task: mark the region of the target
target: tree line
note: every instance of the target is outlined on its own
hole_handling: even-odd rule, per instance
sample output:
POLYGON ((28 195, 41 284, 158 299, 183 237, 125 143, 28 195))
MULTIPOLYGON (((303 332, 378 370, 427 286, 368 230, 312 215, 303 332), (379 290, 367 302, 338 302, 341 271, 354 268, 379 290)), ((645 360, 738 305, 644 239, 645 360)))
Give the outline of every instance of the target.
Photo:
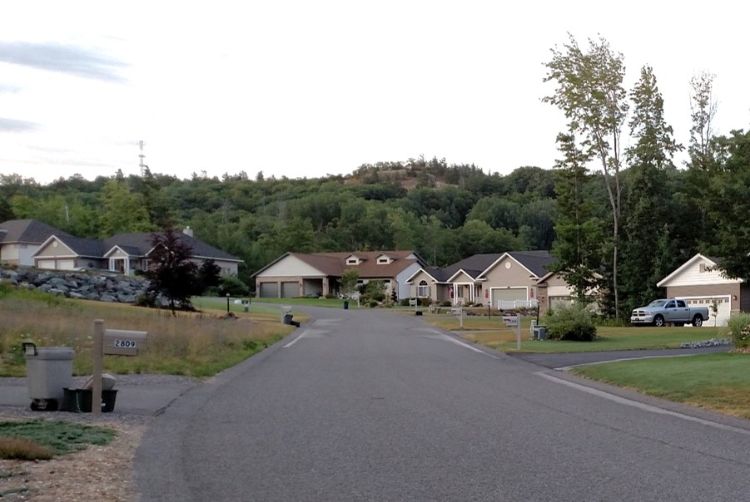
POLYGON ((712 128, 716 110, 712 75, 704 73, 693 78, 689 110, 693 126, 686 147, 678 142, 663 115, 663 100, 653 68, 644 65, 634 89, 624 89, 625 61, 604 39, 590 40, 583 49, 572 36, 563 46, 553 48, 545 79, 554 87, 544 100, 563 111, 568 125, 558 136, 559 157, 552 170, 525 165, 505 175, 487 173, 472 164, 449 164, 443 159, 413 159, 362 165, 351 174, 307 179, 276 178, 260 172, 252 179, 244 172, 216 177, 194 174, 189 180, 152 172, 85 179, 77 175, 44 185, 18 174, 0 175, 0 221, 11 218, 36 218, 80 237, 106 237, 119 232, 157 230, 169 224, 192 227, 197 237, 245 260, 239 275, 249 284, 250 275, 284 252, 414 249, 430 264, 444 266, 476 253, 496 253, 512 250, 550 249, 557 258, 556 267, 583 298, 594 288, 604 293, 607 314, 625 317, 630 309, 661 295, 655 283, 699 251, 720 258, 731 276, 750 278, 750 230, 745 219, 750 212, 750 132, 736 130, 727 135, 715 135, 712 128), (685 166, 675 166, 672 156, 687 147, 689 160, 685 166), (621 150, 624 135, 630 136, 629 148, 621 150))

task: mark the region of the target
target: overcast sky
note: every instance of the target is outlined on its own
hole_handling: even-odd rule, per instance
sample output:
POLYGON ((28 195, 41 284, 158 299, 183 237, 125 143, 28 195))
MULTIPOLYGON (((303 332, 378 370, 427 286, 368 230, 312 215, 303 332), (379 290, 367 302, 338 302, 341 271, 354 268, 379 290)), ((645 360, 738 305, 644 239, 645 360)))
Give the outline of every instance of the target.
POLYGON ((568 31, 582 42, 601 33, 625 58, 630 88, 643 64, 652 65, 665 99, 666 115, 679 141, 687 144, 689 129, 689 78, 702 70, 716 74, 717 133, 750 126, 750 65, 746 63, 748 6, 742 2, 574 1, 351 1, 141 2, 69 2, 5 2, 0 19, 0 173, 17 173, 44 182, 78 173, 86 177, 138 172, 138 140, 145 141, 146 162, 153 171, 184 177, 205 171, 210 175, 246 171, 252 178, 261 169, 266 176, 310 177, 350 172, 363 163, 436 156, 452 163, 474 163, 486 171, 507 173, 524 164, 550 168, 557 155, 554 139, 564 124, 560 111, 539 101, 552 87, 542 82, 551 47, 565 42, 568 31))

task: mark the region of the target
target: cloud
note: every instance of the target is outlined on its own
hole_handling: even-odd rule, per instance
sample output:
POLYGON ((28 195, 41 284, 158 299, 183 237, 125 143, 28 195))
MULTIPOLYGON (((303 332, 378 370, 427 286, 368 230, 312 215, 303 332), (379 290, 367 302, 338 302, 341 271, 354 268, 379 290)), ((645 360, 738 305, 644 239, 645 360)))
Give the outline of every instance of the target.
POLYGON ((0 132, 23 132, 30 131, 35 129, 39 126, 34 123, 25 121, 0 117, 0 132))
POLYGON ((99 54, 77 47, 51 43, 7 42, 0 42, 0 62, 22 65, 44 70, 61 72, 85 77, 109 81, 121 82, 125 80, 117 73, 117 69, 122 68, 125 64, 116 60, 107 58, 99 54))
POLYGON ((0 83, 0 93, 15 93, 20 91, 20 88, 15 86, 0 83))

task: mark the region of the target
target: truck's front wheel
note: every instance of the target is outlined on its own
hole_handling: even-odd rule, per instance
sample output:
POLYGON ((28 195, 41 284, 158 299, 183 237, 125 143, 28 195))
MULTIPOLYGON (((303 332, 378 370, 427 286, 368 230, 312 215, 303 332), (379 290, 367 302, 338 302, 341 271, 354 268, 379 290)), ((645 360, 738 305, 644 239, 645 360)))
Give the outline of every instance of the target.
POLYGON ((695 315, 693 319, 692 324, 695 327, 701 327, 703 322, 702 316, 698 314, 699 315, 695 315))
POLYGON ((654 326, 659 327, 663 327, 664 325, 664 320, 663 316, 659 315, 657 315, 656 317, 655 315, 653 322, 654 322, 654 326))

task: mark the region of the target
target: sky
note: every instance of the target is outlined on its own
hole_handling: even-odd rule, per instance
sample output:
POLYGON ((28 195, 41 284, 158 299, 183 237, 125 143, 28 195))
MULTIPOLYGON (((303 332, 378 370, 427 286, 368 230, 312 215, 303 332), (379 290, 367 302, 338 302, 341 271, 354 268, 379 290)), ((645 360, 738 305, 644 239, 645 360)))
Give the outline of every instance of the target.
POLYGON ((551 168, 557 155, 555 137, 566 125, 560 111, 540 99, 553 91, 543 80, 551 47, 565 43, 569 32, 583 45, 588 37, 604 36, 625 57, 627 88, 633 86, 644 63, 652 66, 665 101, 665 114, 679 142, 687 145, 690 127, 689 78, 705 70, 714 74, 718 109, 714 130, 720 134, 750 126, 750 67, 745 60, 750 4, 720 0, 703 2, 499 1, 314 1, 94 2, 27 1, 5 3, 0 21, 0 174, 17 173, 44 183, 78 174, 86 178, 139 173, 139 140, 144 142, 145 163, 155 172, 187 178, 193 173, 220 176, 225 173, 298 178, 350 173, 364 163, 438 157, 450 163, 473 163, 487 172, 506 174, 523 165, 551 168))

